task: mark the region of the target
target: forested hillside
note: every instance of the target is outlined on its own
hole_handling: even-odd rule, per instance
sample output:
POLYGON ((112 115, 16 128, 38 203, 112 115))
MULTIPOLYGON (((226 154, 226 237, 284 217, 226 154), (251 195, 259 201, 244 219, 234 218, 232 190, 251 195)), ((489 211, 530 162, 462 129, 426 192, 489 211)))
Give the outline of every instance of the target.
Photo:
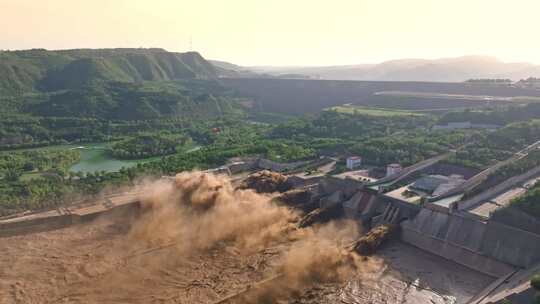
POLYGON ((196 52, 174 53, 159 49, 87 49, 52 51, 36 49, 23 51, 0 51, 0 150, 40 146, 69 142, 107 141, 120 139, 135 133, 165 129, 176 130, 194 120, 241 114, 242 108, 237 95, 219 83, 218 76, 224 73, 221 68, 215 67, 196 52))
POLYGON ((24 94, 33 91, 52 91, 68 89, 76 89, 93 83, 115 81, 126 82, 157 81, 183 79, 212 79, 217 77, 217 69, 196 52, 180 53, 168 52, 162 49, 88 49, 53 51, 36 49, 21 51, 8 51, 0 52, 0 94, 4 96, 24 94))
POLYGON ((67 91, 49 96, 37 104, 27 103, 23 108, 24 112, 42 116, 81 117, 92 117, 110 119, 132 120, 141 119, 152 119, 167 116, 181 117, 202 115, 204 117, 214 114, 233 111, 233 107, 226 98, 220 97, 221 92, 217 92, 213 95, 210 88, 205 88, 203 92, 196 92, 196 87, 201 85, 207 87, 206 83, 197 84, 193 83, 147 83, 141 84, 133 83, 110 82, 103 84, 88 86, 80 89, 67 91))

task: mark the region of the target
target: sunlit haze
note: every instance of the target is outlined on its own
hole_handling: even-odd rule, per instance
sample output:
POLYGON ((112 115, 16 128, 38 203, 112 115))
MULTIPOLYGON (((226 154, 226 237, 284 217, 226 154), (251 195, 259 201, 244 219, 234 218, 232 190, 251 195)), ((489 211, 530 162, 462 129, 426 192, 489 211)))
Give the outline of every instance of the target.
POLYGON ((327 65, 371 63, 400 58, 435 58, 468 55, 491 55, 506 61, 525 61, 540 64, 540 40, 538 36, 538 16, 540 0, 495 1, 491 0, 455 0, 449 1, 427 0, 380 0, 376 1, 354 0, 321 1, 305 0, 213 0, 83 0, 0 0, 0 49, 44 48, 49 49, 131 47, 158 47, 180 52, 192 49, 198 51, 206 58, 224 60, 243 65, 327 65))

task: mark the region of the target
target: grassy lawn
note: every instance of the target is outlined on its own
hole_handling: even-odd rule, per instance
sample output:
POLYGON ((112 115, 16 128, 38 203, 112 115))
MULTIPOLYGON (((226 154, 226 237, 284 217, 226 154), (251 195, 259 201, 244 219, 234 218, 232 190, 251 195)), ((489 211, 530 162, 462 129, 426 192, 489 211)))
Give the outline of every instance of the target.
POLYGON ((383 116, 421 116, 425 114, 403 110, 392 109, 384 108, 371 107, 350 105, 344 105, 332 107, 326 110, 333 110, 341 113, 356 114, 360 115, 383 116))

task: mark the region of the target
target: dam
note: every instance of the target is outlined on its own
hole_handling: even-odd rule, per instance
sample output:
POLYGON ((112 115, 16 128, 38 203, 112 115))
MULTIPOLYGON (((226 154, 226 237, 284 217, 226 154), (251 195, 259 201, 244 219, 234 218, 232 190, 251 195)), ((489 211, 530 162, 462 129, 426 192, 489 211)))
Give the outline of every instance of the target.
MULTIPOLYGON (((362 178, 351 173, 332 176, 313 176, 290 173, 289 178, 297 188, 316 189, 323 208, 337 204, 342 207, 344 217, 355 220, 366 229, 383 224, 399 225, 399 232, 397 236, 401 241, 425 252, 492 278, 495 282, 482 291, 486 295, 474 297, 475 303, 480 303, 496 290, 500 293, 506 281, 517 285, 511 278, 520 278, 522 274, 538 266, 540 262, 540 234, 532 228, 538 227, 538 223, 527 219, 528 226, 518 227, 507 220, 501 221, 497 217, 481 218, 463 209, 451 207, 460 203, 460 197, 446 199, 448 204, 425 201, 420 204, 413 199, 388 194, 404 187, 387 188, 394 182, 410 185, 421 176, 427 173, 438 173, 439 168, 433 168, 443 157, 436 157, 404 169, 401 173, 377 180, 362 178)), ((54 230, 92 221, 110 214, 137 215, 141 209, 140 191, 133 190, 109 195, 102 198, 44 212, 32 213, 0 220, 0 238, 54 230)), ((261 169, 250 165, 236 163, 234 166, 240 166, 242 170, 233 170, 227 167, 220 167, 218 172, 228 174, 261 169)), ((515 212, 513 222, 523 222, 523 215, 515 212)), ((268 166, 266 162, 256 162, 261 164, 268 166)))

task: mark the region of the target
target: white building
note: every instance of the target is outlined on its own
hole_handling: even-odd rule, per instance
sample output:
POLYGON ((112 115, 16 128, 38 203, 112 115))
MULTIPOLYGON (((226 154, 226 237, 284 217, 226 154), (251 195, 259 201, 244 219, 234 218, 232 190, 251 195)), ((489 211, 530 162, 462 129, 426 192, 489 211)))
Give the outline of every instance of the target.
POLYGON ((346 167, 351 170, 355 169, 356 168, 361 165, 362 159, 361 157, 357 156, 351 156, 346 159, 346 167))
POLYGON ((392 164, 387 165, 386 176, 390 176, 399 173, 403 169, 401 165, 396 163, 392 164))

